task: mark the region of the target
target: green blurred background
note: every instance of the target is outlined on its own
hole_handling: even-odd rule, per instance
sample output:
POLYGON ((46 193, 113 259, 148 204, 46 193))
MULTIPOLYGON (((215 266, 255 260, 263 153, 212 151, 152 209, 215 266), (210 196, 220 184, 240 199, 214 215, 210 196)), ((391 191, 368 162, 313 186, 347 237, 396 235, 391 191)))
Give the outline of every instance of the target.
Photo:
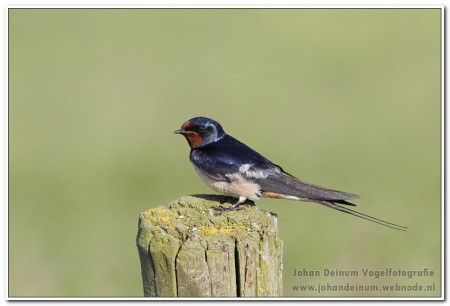
POLYGON ((139 259, 135 243, 139 213, 153 207, 166 204, 183 195, 214 192, 200 181, 188 160, 189 147, 183 138, 171 133, 193 116, 207 116, 221 122, 227 132, 248 144, 291 173, 307 181, 361 195, 357 202, 359 211, 409 227, 408 232, 400 232, 308 203, 278 200, 262 200, 256 204, 279 215, 279 235, 284 241, 284 294, 288 296, 440 296, 440 191, 440 23, 441 9, 9 9, 9 296, 142 296, 139 259), (435 277, 408 278, 293 278, 294 269, 383 269, 390 268, 413 270, 427 268, 435 271, 435 277), (354 283, 365 284, 436 284, 436 292, 294 292, 292 285, 327 283, 336 284, 354 283))

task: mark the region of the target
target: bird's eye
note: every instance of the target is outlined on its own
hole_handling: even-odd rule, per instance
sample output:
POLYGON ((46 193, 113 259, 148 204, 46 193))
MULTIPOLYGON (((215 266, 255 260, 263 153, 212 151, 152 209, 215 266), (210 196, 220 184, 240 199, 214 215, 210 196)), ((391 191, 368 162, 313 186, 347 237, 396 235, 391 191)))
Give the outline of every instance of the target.
POLYGON ((201 132, 205 131, 205 127, 203 126, 199 126, 198 129, 199 132, 201 132))

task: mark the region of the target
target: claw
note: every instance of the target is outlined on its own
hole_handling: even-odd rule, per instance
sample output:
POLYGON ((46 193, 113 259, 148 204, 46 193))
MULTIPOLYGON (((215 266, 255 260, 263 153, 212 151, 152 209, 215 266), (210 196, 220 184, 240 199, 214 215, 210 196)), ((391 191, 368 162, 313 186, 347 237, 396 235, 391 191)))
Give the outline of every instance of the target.
POLYGON ((233 205, 227 208, 222 206, 218 206, 212 207, 213 209, 223 212, 234 211, 238 210, 242 210, 243 208, 239 206, 235 206, 236 204, 233 205))
POLYGON ((223 212, 234 211, 244 209, 239 205, 243 203, 246 201, 246 198, 241 196, 237 202, 231 206, 227 208, 220 206, 216 206, 212 208, 223 212))

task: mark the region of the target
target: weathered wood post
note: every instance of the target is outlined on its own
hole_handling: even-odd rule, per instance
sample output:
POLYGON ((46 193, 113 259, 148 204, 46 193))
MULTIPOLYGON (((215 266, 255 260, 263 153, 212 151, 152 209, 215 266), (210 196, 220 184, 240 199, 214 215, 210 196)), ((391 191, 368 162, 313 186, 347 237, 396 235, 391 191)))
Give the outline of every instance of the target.
POLYGON ((222 213, 212 208, 223 203, 233 203, 235 199, 223 196, 208 195, 185 196, 173 202, 167 207, 158 207, 141 213, 139 220, 139 229, 137 237, 137 245, 140 256, 144 295, 150 297, 236 297, 280 296, 282 292, 282 241, 278 238, 277 219, 275 215, 250 205, 244 205, 244 209, 222 213))

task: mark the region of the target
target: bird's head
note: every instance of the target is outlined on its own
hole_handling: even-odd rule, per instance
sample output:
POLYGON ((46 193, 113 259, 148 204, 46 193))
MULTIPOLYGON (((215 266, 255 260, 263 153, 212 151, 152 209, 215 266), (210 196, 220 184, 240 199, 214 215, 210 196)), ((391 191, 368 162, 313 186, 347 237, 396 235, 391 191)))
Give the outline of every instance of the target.
POLYGON ((197 117, 190 119, 183 124, 179 130, 173 132, 177 134, 182 134, 186 139, 190 147, 194 149, 195 148, 201 147, 217 141, 221 139, 225 134, 224 130, 219 123, 211 119, 203 117, 197 117))

